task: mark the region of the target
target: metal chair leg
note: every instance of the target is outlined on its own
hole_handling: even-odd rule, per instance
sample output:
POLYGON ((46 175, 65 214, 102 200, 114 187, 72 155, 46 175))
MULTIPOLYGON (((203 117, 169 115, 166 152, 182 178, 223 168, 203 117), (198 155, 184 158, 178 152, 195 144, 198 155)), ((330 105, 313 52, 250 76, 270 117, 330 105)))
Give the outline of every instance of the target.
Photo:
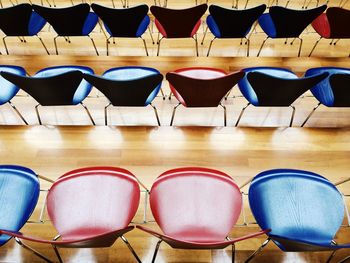
POLYGON ((330 263, 332 258, 333 258, 335 254, 337 251, 338 250, 334 250, 330 255, 327 260, 326 263, 330 263))
POLYGON ((337 263, 343 263, 347 262, 350 258, 350 256, 348 256, 346 257, 337 263))
POLYGON ((109 56, 109 39, 112 37, 110 37, 106 39, 106 55, 109 56))
POLYGON ((160 90, 163 100, 167 99, 166 98, 166 97, 162 89, 162 87, 160 90))
POLYGON ((15 106, 16 105, 13 105, 11 101, 8 101, 9 104, 21 119, 27 126, 28 124, 28 123, 22 115, 15 106))
POLYGON ((54 36, 54 43, 56 54, 56 55, 60 54, 58 53, 57 42, 57 38, 60 36, 56 36, 55 38, 54 36))
POLYGON ((89 110, 88 109, 83 103, 84 102, 79 103, 81 104, 87 113, 91 121, 94 126, 96 125, 89 110))
POLYGON ((37 104, 35 107, 36 113, 38 119, 39 125, 43 125, 42 124, 39 112, 38 108, 40 105, 41 104, 37 104))
POLYGON ((195 41, 196 52, 197 58, 199 56, 198 47, 197 34, 196 36, 196 33, 194 37, 192 37, 195 41))
POLYGON ((205 38, 208 30, 208 26, 207 26, 204 33, 201 43, 202 46, 204 42, 204 40, 205 38))
POLYGON ((292 126, 295 114, 295 109, 296 111, 295 106, 291 105, 290 106, 292 109, 292 114, 289 127, 293 127, 292 126))
POLYGON ((314 108, 311 112, 307 117, 303 123, 302 123, 301 127, 305 127, 304 126, 306 123, 317 109, 321 104, 322 103, 317 103, 319 104, 315 107, 314 108))
POLYGON ((252 253, 245 262, 246 263, 247 263, 253 259, 265 246, 269 243, 270 239, 269 237, 267 240, 265 240, 263 244, 254 252, 253 251, 253 255, 252 253))
POLYGON ((155 43, 154 39, 152 33, 152 32, 150 27, 148 27, 148 29, 152 42, 153 46, 155 43))
POLYGON ((108 119, 107 121, 108 117, 107 119, 108 116, 107 115, 108 111, 107 113, 107 109, 111 104, 110 102, 107 106, 106 105, 104 109, 105 121, 105 126, 109 125, 108 124, 108 119))
POLYGON ((265 43, 269 38, 270 37, 266 37, 261 46, 257 54, 257 56, 258 58, 260 54, 263 47, 265 43))
POLYGON ((142 39, 146 53, 147 56, 149 56, 149 55, 146 43, 145 38, 144 40, 141 36, 140 38, 142 39))
POLYGON ((248 103, 241 111, 240 115, 239 116, 235 125, 235 127, 237 127, 241 119, 243 114, 247 107, 251 105, 251 103, 248 103))
POLYGON ((126 244, 128 248, 131 252, 137 261, 139 263, 141 263, 142 262, 132 247, 128 241, 124 236, 121 236, 122 241, 126 244))
POLYGON ((322 38, 321 36, 315 43, 311 51, 308 56, 309 57, 310 57, 318 44, 322 38))
POLYGON ((247 42, 247 57, 249 57, 250 45, 250 39, 249 38, 245 38, 247 42))
POLYGON ((158 126, 162 126, 161 125, 159 117, 157 109, 154 105, 150 104, 154 110, 158 125, 158 126))
POLYGON ((9 55, 9 52, 7 47, 6 42, 5 40, 7 36, 3 37, 3 42, 7 55, 9 55))
POLYGON ((178 106, 180 106, 181 103, 178 103, 174 108, 172 114, 170 125, 171 127, 173 124, 173 123, 175 115, 176 110, 178 106))
POLYGON ((42 39, 40 39, 42 38, 38 36, 38 35, 36 35, 40 41, 45 50, 48 55, 50 55, 50 54, 42 39))
POLYGON ((235 244, 232 244, 232 256, 231 254, 232 259, 232 263, 236 262, 235 261, 235 244))
POLYGON ((160 45, 162 40, 164 37, 162 37, 159 39, 157 45, 158 43, 157 52, 157 56, 159 56, 160 49, 160 45))
POLYGON ((224 105, 220 103, 219 105, 223 108, 224 112, 224 126, 227 126, 227 114, 225 113, 227 113, 226 109, 226 105, 225 107, 224 105))
POLYGON ((19 238, 16 237, 14 238, 15 240, 19 245, 27 250, 31 251, 33 253, 45 261, 51 263, 53 263, 53 261, 52 261, 46 257, 42 254, 37 251, 29 246, 23 243, 19 238))
POLYGON ((337 39, 333 44, 334 45, 336 45, 340 40, 341 39, 337 39))
POLYGON ((154 253, 152 259, 152 263, 154 263, 156 259, 157 254, 161 243, 162 241, 163 240, 159 240, 157 243, 154 253))
POLYGON ((212 45, 213 41, 217 38, 215 36, 211 41, 209 45, 208 52, 207 51, 207 56, 208 58, 212 45))
POLYGON ((246 9, 248 4, 249 0, 246 0, 246 2, 244 8, 245 9, 246 9))
POLYGON ((301 53, 302 46, 303 42, 303 39, 299 37, 297 38, 300 40, 300 44, 299 48, 298 57, 300 57, 301 53))
POLYGON ((92 43, 94 48, 97 55, 98 57, 99 55, 99 54, 94 41, 92 37, 89 35, 88 36, 90 39, 92 43))
POLYGON ((52 245, 53 248, 59 262, 59 263, 63 263, 63 261, 57 247, 54 245, 52 245))

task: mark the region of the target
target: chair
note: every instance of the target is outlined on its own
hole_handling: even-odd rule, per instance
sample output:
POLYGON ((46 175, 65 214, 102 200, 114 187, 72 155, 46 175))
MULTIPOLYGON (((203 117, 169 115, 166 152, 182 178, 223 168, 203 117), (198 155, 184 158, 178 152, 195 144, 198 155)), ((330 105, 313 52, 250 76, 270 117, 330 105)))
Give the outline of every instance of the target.
POLYGON ((270 230, 265 230, 244 236, 232 239, 228 237, 240 215, 242 207, 242 196, 238 187, 232 178, 225 173, 212 169, 193 167, 170 170, 159 176, 153 184, 150 193, 150 204, 153 216, 163 233, 160 233, 139 225, 136 227, 160 239, 159 240, 154 251, 152 262, 155 262, 160 244, 164 242, 176 249, 223 249, 231 245, 232 247, 232 262, 234 262, 235 252, 235 243, 244 240, 261 235, 270 230))
POLYGON ((26 92, 35 99, 38 103, 35 107, 36 112, 39 124, 41 125, 42 123, 39 113, 38 106, 74 106, 80 104, 83 106, 89 117, 93 125, 96 125, 88 109, 82 101, 88 96, 92 88, 90 84, 83 80, 83 73, 88 73, 93 74, 93 70, 91 68, 79 66, 59 66, 57 67, 50 67, 39 71, 32 77, 27 77, 5 72, 0 73, 2 77, 11 82, 26 92))
POLYGON ((180 102, 174 107, 170 124, 172 126, 174 119, 176 110, 178 106, 182 105, 185 107, 191 107, 195 108, 202 107, 217 107, 220 105, 224 110, 224 126, 226 126, 226 107, 221 102, 222 100, 244 75, 244 72, 236 72, 228 74, 224 71, 219 69, 200 67, 194 67, 190 68, 185 68, 176 70, 173 72, 166 73, 166 78, 169 82, 171 91, 177 99, 180 102))
MULTIPOLYGON (((27 240, 40 243, 51 244, 59 261, 62 262, 62 259, 57 248, 93 248, 108 247, 112 246, 119 237, 123 240, 137 261, 141 262, 137 255, 125 237, 124 234, 134 229, 134 226, 129 225, 132 219, 135 215, 139 204, 140 194, 140 190, 137 179, 128 171, 124 169, 112 167, 91 167, 74 170, 68 173, 59 178, 52 186, 49 191, 47 198, 47 209, 50 220, 59 234, 52 240, 44 240, 39 238, 27 236, 19 232, 5 231, 0 231, 3 234, 14 236, 21 240, 27 240)), ((42 255, 45 260, 50 261, 49 259, 42 255)))
POLYGON ((2 39, 7 54, 9 54, 8 48, 6 42, 6 37, 18 37, 21 42, 26 42, 25 37, 30 37, 35 36, 39 39, 47 54, 49 55, 49 52, 40 36, 38 34, 42 29, 46 23, 45 19, 38 14, 32 10, 32 6, 29 4, 19 4, 14 6, 0 9, 0 28, 5 35, 2 39))
POLYGON ((324 5, 313 9, 305 10, 295 10, 282 7, 278 6, 273 6, 269 8, 269 13, 263 14, 258 20, 259 24, 263 30, 267 35, 262 44, 258 52, 257 56, 259 56, 262 49, 266 41, 270 38, 274 39, 279 38, 286 38, 285 44, 287 44, 287 38, 295 38, 291 43, 292 45, 295 39, 299 39, 300 41, 298 56, 300 56, 303 41, 300 35, 310 23, 326 10, 327 6, 324 5))
POLYGON ((152 68, 140 67, 122 67, 118 68, 112 68, 107 71, 100 77, 88 74, 84 74, 84 78, 106 96, 110 103, 104 108, 105 118, 105 125, 107 125, 107 108, 111 105, 118 107, 145 107, 149 105, 153 107, 156 117, 158 125, 160 126, 160 122, 156 107, 152 103, 161 88, 161 85, 163 77, 158 70, 152 68))
MULTIPOLYGON (((3 105, 7 103, 11 106, 16 113, 27 126, 29 124, 11 101, 12 98, 18 93, 19 89, 18 87, 13 84, 2 77, 0 77, 0 105, 3 105)), ((11 72, 11 73, 23 76, 27 75, 26 74, 25 69, 21 67, 17 66, 7 65, 1 65, 0 68, 0 72, 11 72)))
POLYGON ((328 74, 328 77, 311 88, 311 91, 314 96, 319 102, 315 108, 311 112, 300 127, 303 127, 313 114, 318 108, 321 104, 327 107, 350 107, 350 92, 349 88, 350 74, 350 68, 322 67, 319 68, 313 68, 306 71, 305 76, 309 77, 320 74, 328 74))
POLYGON ((247 43, 247 56, 249 56, 250 39, 247 36, 256 20, 263 14, 266 8, 265 4, 248 9, 242 10, 227 9, 216 5, 211 5, 209 8, 210 15, 206 18, 207 26, 201 45, 203 44, 208 28, 209 28, 214 37, 211 41, 208 50, 207 55, 208 57, 214 40, 217 39, 242 38, 246 39, 247 43))
POLYGON ((292 127, 295 112, 295 108, 292 104, 303 94, 315 85, 327 77, 327 73, 319 74, 311 77, 299 78, 291 71, 282 68, 266 67, 254 67, 252 68, 247 68, 243 70, 246 74, 244 78, 239 81, 238 85, 240 90, 244 97, 248 100, 248 104, 243 108, 236 123, 236 127, 237 127, 246 108, 251 105, 258 107, 292 107, 292 114, 289 127, 292 127))
MULTIPOLYGON (((147 5, 139 5, 131 8, 115 9, 110 8, 95 4, 90 5, 94 11, 99 17, 103 22, 106 30, 110 36, 106 38, 107 57, 109 54, 109 44, 111 38, 138 38, 142 39, 147 57, 148 53, 146 42, 142 36, 147 29, 150 22, 150 18, 147 14, 149 9, 147 5)), ((153 36, 150 31, 150 36, 153 36)), ((153 44, 154 44, 153 38, 152 38, 153 44)))
POLYGON ((320 37, 315 43, 309 55, 309 58, 322 38, 328 39, 332 39, 331 45, 333 42, 333 40, 338 39, 338 40, 334 42, 334 46, 341 39, 350 39, 350 29, 346 26, 350 24, 350 10, 345 9, 338 7, 329 7, 326 12, 322 14, 312 22, 312 25, 315 30, 320 36, 320 37))
POLYGON ((33 9, 41 16, 45 18, 47 22, 51 25, 57 34, 54 38, 54 40, 56 55, 58 55, 58 51, 56 39, 59 37, 63 37, 70 43, 70 37, 81 37, 85 36, 89 37, 98 56, 99 54, 94 41, 92 37, 89 35, 95 27, 98 21, 98 17, 94 12, 90 12, 90 8, 89 4, 85 3, 83 4, 79 4, 71 7, 61 8, 53 8, 45 7, 37 5, 33 5, 33 9))
POLYGON ((296 252, 315 251, 333 251, 327 262, 329 262, 337 250, 343 248, 350 248, 349 244, 343 245, 339 245, 333 240, 344 218, 344 202, 341 194, 335 185, 320 175, 307 171, 287 169, 276 169, 263 172, 254 177, 250 185, 248 197, 251 210, 258 224, 262 228, 268 228, 272 230, 267 235, 267 239, 260 248, 249 257, 246 262, 248 262, 272 240, 281 250, 287 252, 292 251, 296 252))
POLYGON ((178 38, 191 38, 195 40, 196 48, 196 53, 198 57, 198 43, 196 34, 201 24, 201 18, 207 10, 207 4, 202 4, 197 6, 185 9, 170 9, 162 7, 152 5, 150 9, 155 18, 155 24, 159 32, 157 41, 158 47, 157 52, 157 56, 159 56, 160 45, 162 40, 165 38, 167 39, 178 38), (159 40, 159 35, 160 33, 162 36, 159 40))

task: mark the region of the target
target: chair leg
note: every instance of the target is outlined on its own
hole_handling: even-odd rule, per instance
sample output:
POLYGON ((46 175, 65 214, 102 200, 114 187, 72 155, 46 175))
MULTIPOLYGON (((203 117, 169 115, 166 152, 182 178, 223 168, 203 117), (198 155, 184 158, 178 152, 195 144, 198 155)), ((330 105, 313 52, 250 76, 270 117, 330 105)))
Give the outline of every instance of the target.
POLYGON ((11 101, 8 101, 8 102, 13 109, 25 124, 28 125, 28 123, 22 115, 15 106, 16 105, 13 105, 11 101))
POLYGON ((347 262, 350 258, 350 256, 348 256, 346 257, 337 263, 343 263, 347 262))
POLYGON ((247 42, 247 57, 249 57, 250 45, 250 39, 249 38, 245 38, 247 42))
POLYGON ((301 53, 302 46, 303 42, 303 39, 299 37, 298 39, 300 40, 300 44, 298 53, 298 57, 300 57, 301 53))
POLYGON ((15 240, 19 245, 27 250, 31 251, 33 253, 45 261, 51 263, 53 263, 53 261, 52 261, 46 257, 42 254, 37 251, 29 246, 23 243, 19 238, 16 237, 14 238, 15 240))
POLYGON ((251 103, 248 103, 241 111, 240 115, 239 116, 235 125, 235 127, 237 127, 241 119, 243 114, 247 107, 251 105, 251 103))
POLYGON ((146 43, 145 38, 144 40, 141 36, 140 38, 142 39, 146 53, 146 56, 150 56, 149 55, 146 43))
POLYGON ((162 40, 164 37, 163 37, 159 39, 157 45, 158 43, 157 52, 157 56, 159 56, 160 49, 160 45, 162 40))
POLYGON ((162 87, 160 90, 163 100, 165 100, 166 97, 162 89, 162 87))
POLYGON ((110 102, 107 106, 106 105, 104 109, 105 121, 105 126, 109 125, 108 124, 108 119, 107 121, 108 117, 107 115, 108 111, 107 112, 108 107, 112 104, 110 102))
POLYGON ((109 39, 112 37, 110 37, 106 39, 106 55, 109 56, 109 42, 110 44, 109 39))
POLYGON ((265 240, 263 244, 254 252, 253 251, 253 255, 252 253, 245 262, 246 263, 250 262, 259 252, 261 252, 262 249, 270 242, 270 238, 266 239, 268 240, 265 240))
POLYGON ((157 254, 161 243, 162 241, 163 240, 159 240, 157 243, 154 253, 152 259, 152 263, 154 263, 156 259, 157 254))
POLYGON ((94 126, 96 125, 89 110, 88 109, 83 103, 84 102, 80 102, 80 103, 83 107, 87 113, 91 121, 94 126))
POLYGON ((217 38, 215 36, 211 41, 209 45, 209 47, 207 53, 207 58, 209 56, 213 41, 217 38))
POLYGON ((41 104, 37 104, 35 107, 36 113, 38 119, 39 125, 42 125, 42 123, 39 112, 38 108, 40 105, 41 104))
POLYGON ((59 263, 63 263, 63 261, 59 252, 58 248, 54 245, 52 245, 53 248, 59 262, 59 263))
POLYGON ((58 53, 57 42, 57 38, 60 36, 56 36, 55 38, 54 36, 54 43, 56 55, 60 54, 58 53))
POLYGON ((198 47, 197 34, 196 36, 196 33, 194 37, 191 38, 193 38, 195 42, 196 54, 197 58, 199 56, 198 47))
POLYGON ((232 256, 231 254, 232 259, 232 263, 236 262, 235 261, 235 244, 232 244, 232 256))
POLYGON ((336 45, 340 40, 341 39, 337 39, 333 44, 334 45, 336 45))
POLYGON ((99 54, 94 41, 92 37, 89 35, 88 36, 90 39, 92 43, 94 48, 97 55, 98 57, 99 55, 99 54))
POLYGON ((317 103, 319 104, 315 107, 314 108, 311 112, 307 117, 303 123, 302 123, 301 127, 305 127, 304 126, 306 123, 317 109, 321 104, 322 103, 317 103))
POLYGON ((335 254, 337 251, 338 250, 334 250, 330 255, 327 260, 326 263, 330 263, 332 258, 333 258, 335 254))
POLYGON ((170 125, 171 127, 173 124, 173 123, 175 115, 176 110, 178 106, 180 106, 181 103, 178 103, 174 108, 172 114, 170 125))
POLYGON ((153 46, 155 43, 154 39, 152 33, 152 32, 150 27, 148 27, 148 29, 152 42, 153 46))
POLYGON ((292 113, 290 122, 289 127, 292 127, 293 122, 295 114, 295 109, 296 111, 295 106, 291 105, 290 106, 292 109, 292 113))
POLYGON ((137 261, 139 263, 141 263, 142 262, 132 247, 128 241, 124 236, 121 236, 121 238, 125 244, 126 244, 128 248, 131 252, 137 261))
POLYGON ((161 125, 159 117, 157 109, 154 105, 150 104, 154 110, 158 125, 158 126, 162 126, 161 125))
POLYGON ((3 42, 7 55, 9 55, 9 52, 7 47, 6 42, 5 40, 7 36, 3 37, 3 42))
POLYGON ((246 2, 244 8, 245 9, 246 9, 248 4, 249 0, 246 0, 246 2))
POLYGON ((257 54, 257 56, 258 58, 260 54, 263 47, 265 43, 269 38, 270 37, 266 37, 263 42, 257 54))
POLYGON ((204 33, 201 43, 202 46, 204 42, 204 40, 205 38, 208 30, 208 26, 207 26, 204 33))
POLYGON ((321 36, 315 43, 311 51, 308 56, 309 57, 310 57, 318 44, 322 38, 321 36))
POLYGON ((50 55, 50 54, 42 39, 40 39, 42 38, 38 36, 38 35, 36 35, 40 41, 45 50, 48 55, 50 55))
POLYGON ((224 105, 220 103, 220 106, 223 108, 224 112, 224 126, 227 126, 227 114, 225 113, 227 113, 226 109, 226 105, 225 107, 224 105))

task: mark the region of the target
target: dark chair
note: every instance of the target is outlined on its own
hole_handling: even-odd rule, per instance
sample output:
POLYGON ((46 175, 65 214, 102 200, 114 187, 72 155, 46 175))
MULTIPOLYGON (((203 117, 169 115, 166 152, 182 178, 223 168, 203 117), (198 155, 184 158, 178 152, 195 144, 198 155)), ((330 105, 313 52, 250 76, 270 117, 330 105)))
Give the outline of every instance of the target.
POLYGON ((106 96, 110 103, 104 108, 105 118, 105 125, 107 125, 107 108, 111 105, 117 107, 145 107, 149 105, 153 107, 156 117, 158 125, 161 126, 156 107, 152 103, 161 88, 163 77, 158 70, 152 68, 140 67, 121 67, 119 68, 112 68, 107 71, 100 77, 88 74, 84 74, 84 78, 106 96))
POLYGON ((139 225, 136 227, 159 239, 154 252, 152 262, 155 262, 158 251, 161 243, 164 242, 176 249, 223 249, 228 246, 232 246, 232 263, 235 259, 235 243, 261 235, 270 230, 265 230, 239 237, 230 239, 229 234, 240 216, 242 208, 242 195, 239 188, 230 176, 222 172, 211 169, 195 167, 173 169, 165 172, 157 178, 152 187, 150 193, 150 205, 154 218, 161 229, 163 233, 161 233, 139 225))
POLYGON ((5 35, 3 38, 3 43, 5 47, 7 55, 9 53, 8 48, 5 39, 8 37, 18 37, 21 42, 26 42, 25 37, 30 37, 35 36, 39 39, 45 50, 49 56, 49 52, 45 45, 43 41, 38 34, 42 29, 46 23, 45 19, 37 13, 32 10, 32 6, 29 4, 20 4, 15 6, 0 9, 0 28, 5 35))
POLYGON ((264 229, 268 228, 272 230, 267 234, 268 238, 259 249, 254 252, 245 262, 248 262, 270 242, 268 241, 273 241, 282 251, 287 252, 333 251, 327 261, 329 263, 336 251, 342 248, 349 248, 350 244, 338 245, 334 240, 335 236, 343 221, 345 212, 343 196, 333 183, 318 174, 306 171, 287 169, 277 169, 263 172, 254 177, 250 185, 248 197, 251 210, 259 226, 264 229))
POLYGON ((300 56, 303 41, 300 35, 305 29, 314 20, 326 10, 327 6, 323 4, 323 6, 308 10, 295 10, 282 7, 278 6, 273 6, 269 8, 269 13, 263 14, 258 20, 259 24, 263 30, 267 35, 260 48, 257 55, 258 57, 266 41, 270 38, 274 39, 281 38, 286 38, 285 44, 287 44, 287 38, 295 38, 291 43, 292 45, 295 39, 299 39, 300 41, 298 56, 300 56))
POLYGON ((74 106, 78 104, 82 105, 87 113, 93 125, 96 125, 87 107, 82 102, 88 95, 93 87, 83 79, 83 73, 93 74, 93 70, 91 68, 79 66, 59 66, 55 67, 46 68, 38 72, 32 77, 27 77, 5 72, 1 72, 1 76, 14 84, 34 98, 38 103, 35 107, 38 120, 40 125, 42 124, 38 108, 40 106, 74 106))
POLYGON ((250 39, 247 36, 251 29, 253 25, 257 20, 264 12, 266 8, 266 4, 262 4, 253 8, 241 10, 229 9, 225 8, 215 5, 211 5, 209 8, 210 15, 206 18, 207 26, 201 45, 203 44, 208 28, 209 28, 214 37, 211 41, 208 49, 207 56, 209 56, 213 41, 216 39, 228 39, 235 38, 246 39, 247 43, 247 56, 249 56, 250 39))
POLYGON ((37 5, 33 5, 33 9, 40 15, 45 18, 47 22, 51 25, 57 34, 54 38, 55 49, 56 51, 56 55, 58 55, 58 50, 56 40, 59 37, 64 37, 69 43, 70 41, 69 37, 79 37, 85 36, 89 37, 93 45, 97 55, 99 55, 95 44, 93 38, 89 35, 95 27, 98 21, 98 17, 94 12, 90 12, 90 8, 89 4, 85 3, 83 4, 79 4, 71 7, 61 8, 50 8, 37 5))
POLYGON ((244 97, 248 100, 248 104, 243 108, 236 123, 236 127, 237 127, 246 108, 251 105, 258 107, 290 107, 293 109, 289 127, 292 126, 295 113, 295 108, 292 104, 303 94, 315 85, 327 77, 327 73, 315 75, 311 77, 299 78, 291 71, 282 68, 264 67, 256 67, 243 69, 246 74, 244 78, 239 81, 238 85, 240 90, 244 97))
POLYGON ((312 22, 312 25, 315 30, 320 36, 320 37, 316 42, 313 47, 309 55, 309 58, 313 52, 320 40, 324 38, 327 39, 332 39, 332 43, 335 45, 341 39, 350 39, 350 27, 349 29, 350 21, 350 10, 345 9, 338 7, 331 7, 327 9, 326 13, 321 14, 319 17, 312 22), (338 39, 338 40, 333 43, 334 39, 338 39))
POLYGON ((322 67, 319 68, 313 68, 306 71, 305 76, 308 77, 321 74, 328 74, 328 77, 311 88, 311 91, 314 96, 319 102, 315 108, 311 112, 300 127, 303 127, 313 114, 318 108, 321 104, 327 107, 350 107, 350 91, 349 87, 350 79, 350 68, 322 67))
MULTIPOLYGON (((52 186, 49 191, 47 198, 47 209, 50 220, 59 234, 52 241, 28 236, 16 231, 0 231, 0 233, 13 236, 20 240, 25 240, 52 245, 59 262, 63 262, 57 248, 94 248, 109 247, 113 245, 118 238, 121 238, 138 262, 141 262, 137 255, 125 237, 124 234, 134 229, 134 226, 129 225, 135 215, 139 205, 140 195, 140 189, 136 177, 128 171, 124 169, 113 167, 91 167, 74 170, 59 178, 52 186)), ((49 262, 53 262, 43 255, 38 254, 44 259, 49 262)))
MULTIPOLYGON (((19 89, 17 86, 8 81, 2 77, 0 77, 0 105, 2 105, 8 103, 14 110, 25 124, 28 125, 27 121, 25 119, 15 106, 11 101, 12 98, 18 93, 19 89)), ((9 72, 17 75, 24 76, 26 75, 26 72, 24 68, 18 66, 6 65, 1 65, 0 68, 0 72, 9 72)))
POLYGON ((172 126, 174 119, 176 110, 179 105, 183 105, 185 107, 217 107, 220 105, 224 110, 224 126, 226 126, 226 107, 221 102, 223 99, 244 75, 244 72, 236 72, 228 74, 224 71, 219 69, 199 67, 194 67, 192 68, 185 68, 176 70, 176 71, 167 73, 166 78, 169 82, 171 91, 177 99, 180 102, 174 107, 170 124, 172 126))
MULTIPOLYGON (((93 3, 91 6, 94 11, 99 17, 103 22, 106 30, 110 36, 106 38, 107 57, 109 54, 109 44, 111 38, 141 38, 144 44, 145 51, 148 57, 148 52, 146 42, 142 36, 148 28, 150 21, 148 14, 149 9, 147 5, 141 5, 130 8, 114 9, 106 7, 93 3)), ((153 38, 152 37, 153 44, 154 44, 153 38)), ((152 38, 151 31, 150 33, 152 38)))
POLYGON ((197 6, 185 9, 170 9, 162 7, 152 5, 150 9, 155 18, 155 24, 159 32, 157 43, 158 45, 157 54, 158 57, 159 53, 161 41, 165 38, 169 39, 174 38, 191 38, 195 40, 196 48, 196 53, 198 57, 198 49, 197 32, 201 24, 201 18, 207 10, 207 4, 202 4, 197 6), (162 36, 159 40, 159 35, 160 33, 162 36))

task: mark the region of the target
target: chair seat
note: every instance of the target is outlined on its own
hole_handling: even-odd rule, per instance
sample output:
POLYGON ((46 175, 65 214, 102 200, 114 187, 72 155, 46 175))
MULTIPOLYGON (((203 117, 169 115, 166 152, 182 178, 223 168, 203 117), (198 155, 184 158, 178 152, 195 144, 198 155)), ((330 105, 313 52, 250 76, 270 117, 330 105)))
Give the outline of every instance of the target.
POLYGON ((174 71, 177 73, 184 76, 199 79, 212 79, 222 77, 228 75, 224 72, 219 70, 208 69, 204 68, 186 68, 188 69, 174 71))
POLYGON ((96 25, 98 21, 98 17, 95 13, 91 12, 90 12, 87 17, 83 28, 82 31, 82 36, 89 35, 96 26, 96 25))
POLYGON ((258 19, 258 22, 261 27, 266 34, 271 38, 276 38, 277 35, 276 28, 272 19, 271 15, 268 13, 264 14, 258 19))
POLYGON ((31 15, 28 27, 28 34, 29 36, 33 36, 39 33, 45 25, 46 24, 46 20, 40 16, 40 15, 33 11, 31 15))
POLYGON ((330 25, 326 13, 323 13, 316 19, 312 22, 312 26, 319 35, 324 38, 329 38, 331 34, 330 25))
POLYGON ((207 18, 206 23, 207 21, 207 25, 211 32, 215 37, 219 38, 221 37, 221 33, 219 28, 214 19, 210 14, 207 18))

